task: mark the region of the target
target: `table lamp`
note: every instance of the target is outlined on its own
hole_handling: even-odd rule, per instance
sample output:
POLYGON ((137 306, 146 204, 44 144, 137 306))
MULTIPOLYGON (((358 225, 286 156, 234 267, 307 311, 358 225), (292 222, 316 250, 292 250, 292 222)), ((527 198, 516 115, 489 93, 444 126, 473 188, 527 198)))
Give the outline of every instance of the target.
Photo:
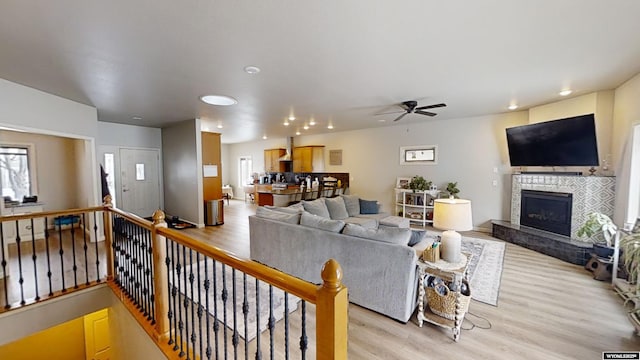
POLYGON ((457 231, 465 231, 472 230, 472 221, 471 202, 468 200, 451 198, 447 199, 438 199, 434 200, 434 205, 433 226, 438 229, 445 230, 441 237, 441 246, 440 253, 442 259, 448 262, 455 263, 460 262, 461 256, 461 236, 457 231))

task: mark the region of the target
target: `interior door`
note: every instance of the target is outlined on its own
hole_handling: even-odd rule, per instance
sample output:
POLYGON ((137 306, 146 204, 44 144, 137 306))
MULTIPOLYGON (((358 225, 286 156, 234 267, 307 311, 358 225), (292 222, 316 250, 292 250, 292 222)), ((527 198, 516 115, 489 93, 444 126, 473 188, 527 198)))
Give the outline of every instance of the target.
POLYGON ((143 217, 150 217, 160 206, 160 195, 159 150, 153 149, 128 149, 120 148, 121 180, 121 209, 143 217))
POLYGON ((108 360, 112 358, 108 313, 108 309, 104 309, 84 316, 85 341, 86 359, 89 360, 108 360))

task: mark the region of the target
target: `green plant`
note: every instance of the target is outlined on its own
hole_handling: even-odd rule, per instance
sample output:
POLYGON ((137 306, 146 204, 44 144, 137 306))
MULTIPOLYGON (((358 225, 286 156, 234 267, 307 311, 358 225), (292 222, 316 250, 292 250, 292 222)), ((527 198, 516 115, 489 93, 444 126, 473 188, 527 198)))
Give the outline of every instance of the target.
POLYGON ((457 182, 449 182, 447 185, 446 191, 450 194, 448 195, 455 197, 453 198, 458 198, 457 194, 461 191, 457 188, 457 182))
POLYGON ((412 178, 409 184, 409 188, 413 190, 417 190, 422 191, 427 190, 431 187, 432 182, 425 179, 421 176, 415 175, 417 176, 412 177, 412 178))
POLYGON ((583 225, 578 229, 577 234, 580 238, 585 236, 589 238, 595 243, 606 243, 607 246, 611 246, 611 240, 616 235, 617 227, 607 215, 598 212, 594 212, 587 215, 587 219, 583 225), (604 241, 602 241, 602 237, 604 237, 604 241))

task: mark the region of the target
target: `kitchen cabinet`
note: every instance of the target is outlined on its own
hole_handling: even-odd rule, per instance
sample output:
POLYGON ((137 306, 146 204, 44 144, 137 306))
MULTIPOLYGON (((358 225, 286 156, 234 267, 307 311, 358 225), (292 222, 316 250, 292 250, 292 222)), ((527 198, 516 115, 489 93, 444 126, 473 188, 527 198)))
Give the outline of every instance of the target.
POLYGON ((274 149, 268 149, 264 150, 264 160, 265 172, 285 172, 285 163, 280 161, 280 158, 286 154, 286 150, 282 148, 278 148, 274 149))
POLYGON ((324 146, 302 146, 293 148, 293 172, 322 172, 325 170, 324 163, 324 146))

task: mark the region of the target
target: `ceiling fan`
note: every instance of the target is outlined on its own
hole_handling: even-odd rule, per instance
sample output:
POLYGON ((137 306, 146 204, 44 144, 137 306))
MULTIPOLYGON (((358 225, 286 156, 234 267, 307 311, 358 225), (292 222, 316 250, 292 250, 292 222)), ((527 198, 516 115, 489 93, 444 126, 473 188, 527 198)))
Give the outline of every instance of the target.
POLYGON ((409 100, 411 101, 405 101, 397 105, 405 110, 405 112, 396 118, 393 122, 398 121, 408 114, 414 113, 429 116, 434 116, 438 114, 424 110, 428 109, 437 108, 446 106, 446 104, 442 103, 423 106, 417 107, 417 101, 409 100))

